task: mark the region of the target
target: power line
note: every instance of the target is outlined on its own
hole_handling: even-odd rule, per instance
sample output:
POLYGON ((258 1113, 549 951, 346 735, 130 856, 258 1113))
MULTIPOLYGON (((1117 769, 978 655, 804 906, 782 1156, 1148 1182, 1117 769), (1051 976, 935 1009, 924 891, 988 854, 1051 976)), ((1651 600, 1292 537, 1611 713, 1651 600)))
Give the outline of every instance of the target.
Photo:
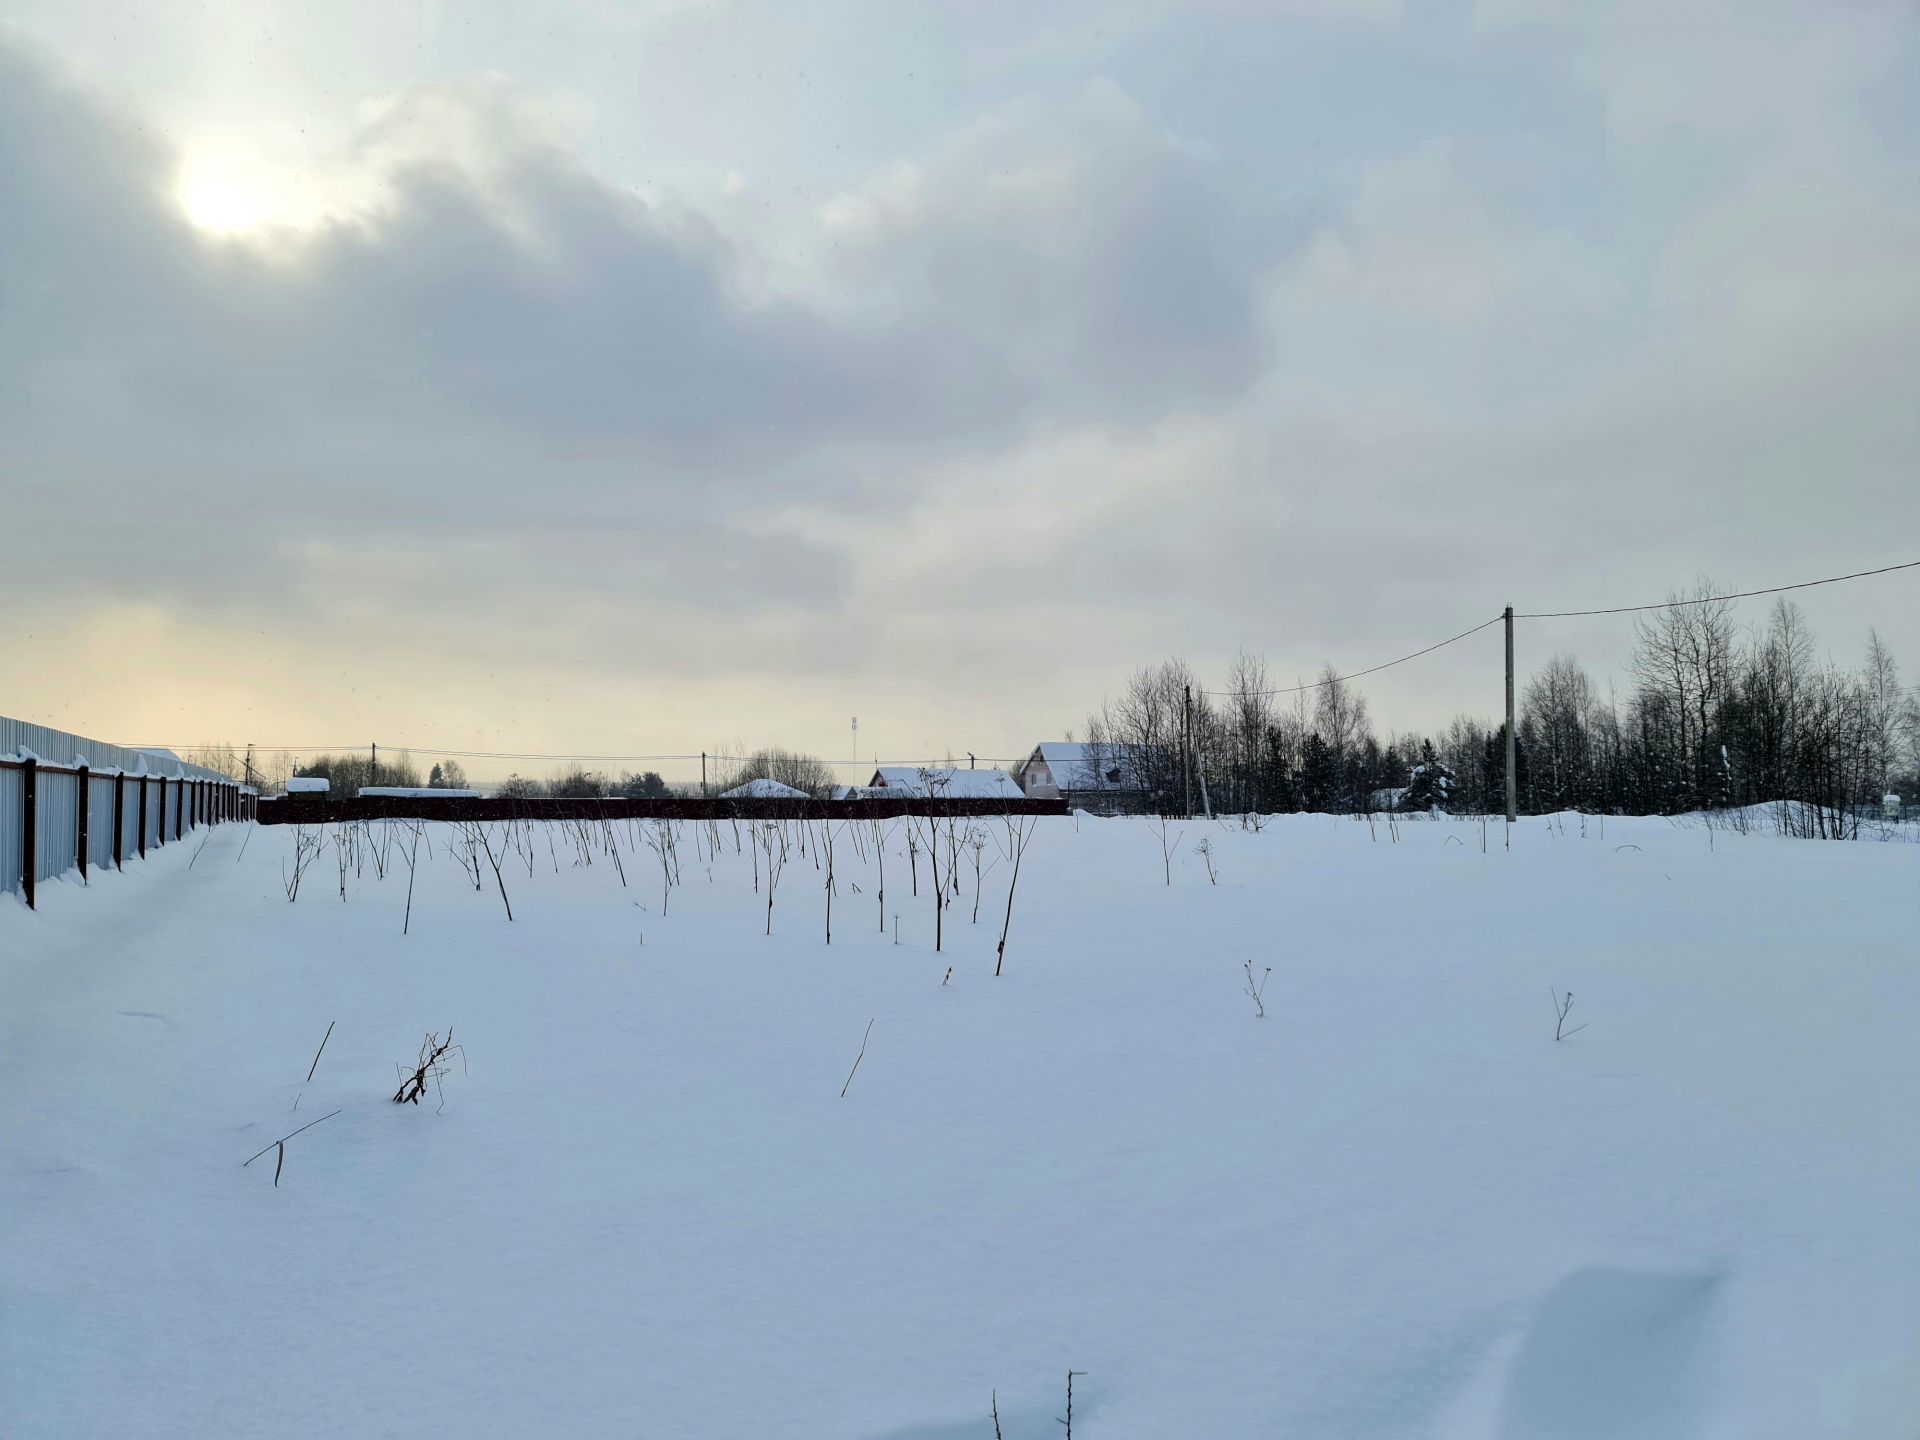
MULTIPOLYGON (((1650 604, 1555 612, 1515 612, 1514 619, 1569 618, 1639 612, 1749 598, 1865 578, 1920 567, 1918 560, 1863 571, 1792 584, 1734 593, 1664 601, 1650 604)), ((1499 622, 1505 616, 1498 615, 1448 639, 1383 664, 1309 684, 1247 692, 1253 695, 1268 696, 1300 693, 1327 688, 1331 685, 1373 674, 1431 653, 1499 622)), ((1199 693, 1230 697, 1238 692, 1208 689, 1199 693)))
POLYGON ((1238 694, 1269 696, 1300 693, 1321 689, 1379 672, 1421 657, 1443 648, 1502 621, 1505 614, 1496 614, 1491 618, 1456 635, 1394 660, 1347 674, 1337 674, 1330 679, 1297 686, 1249 692, 1239 692, 1216 690, 1204 690, 1199 693, 1217 696, 1232 696, 1238 694))
POLYGON ((1516 613, 1515 619, 1565 618, 1638 612, 1733 600, 1808 588, 1920 567, 1920 560, 1869 570, 1786 585, 1722 595, 1713 595, 1648 604, 1573 611, 1516 613))
MULTIPOLYGON (((1669 600, 1647 604, 1552 612, 1515 612, 1513 619, 1575 618, 1650 611, 1749 598, 1798 590, 1919 568, 1919 560, 1841 575, 1742 592, 1669 600)), ((463 759, 522 760, 593 762, 644 761, 690 762, 710 758, 727 759, 717 751, 700 754, 610 755, 538 752, 487 752, 395 745, 396 750, 463 759)), ((1222 698, 1239 694, 1264 697, 1311 692, 1387 670, 1442 649, 1504 620, 1504 612, 1450 637, 1388 662, 1312 683, 1247 692, 1203 689, 1198 693, 1222 698)), ((257 754, 357 753, 362 743, 346 745, 249 746, 257 754)), ((856 758, 850 761, 832 760, 831 765, 934 766, 943 763, 933 759, 909 759, 866 762, 856 758)), ((132 747, 153 749, 194 750, 225 748, 226 742, 172 743, 132 747)), ((974 757, 989 765, 1018 763, 1026 757, 974 757)))

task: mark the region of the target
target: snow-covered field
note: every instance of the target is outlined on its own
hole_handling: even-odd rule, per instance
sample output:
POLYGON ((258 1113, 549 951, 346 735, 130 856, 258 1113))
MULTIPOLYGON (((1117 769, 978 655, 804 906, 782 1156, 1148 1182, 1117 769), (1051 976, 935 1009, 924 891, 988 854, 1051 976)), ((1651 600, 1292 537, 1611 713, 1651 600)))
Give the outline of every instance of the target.
POLYGON ((604 852, 582 867, 562 826, 504 867, 512 924, 488 869, 477 892, 433 826, 404 936, 405 863, 340 879, 329 851, 289 905, 280 880, 294 830, 225 828, 92 885, 45 885, 37 915, 0 896, 4 1136, 0 1175, 0 1429, 9 1436, 616 1436, 988 1440, 994 1391, 1006 1440, 1062 1435, 1067 1370, 1076 1370, 1074 1434, 1096 1440, 1250 1437, 1907 1437, 1920 1430, 1920 846, 1823 844, 1638 821, 1524 820, 1509 851, 1477 822, 1385 826, 1294 816, 1261 831, 1179 824, 1169 886, 1147 821, 1041 821, 1022 868, 1003 977, 992 975, 1009 862, 999 857, 974 925, 971 857, 936 956, 926 856, 914 900, 896 826, 883 933, 872 869, 840 835, 832 948, 813 856, 790 855, 768 918, 746 854, 705 858, 694 826, 680 827, 681 880, 663 917, 658 861, 621 826, 626 887, 604 852), (397 1063, 449 1025, 466 1053, 422 1106, 390 1104, 397 1063), (1555 1043, 1553 988, 1574 992, 1570 1039, 1555 1043), (1266 980, 1264 1020, 1244 990, 1246 961, 1266 980), (277 1155, 246 1157, 336 1108, 277 1155))

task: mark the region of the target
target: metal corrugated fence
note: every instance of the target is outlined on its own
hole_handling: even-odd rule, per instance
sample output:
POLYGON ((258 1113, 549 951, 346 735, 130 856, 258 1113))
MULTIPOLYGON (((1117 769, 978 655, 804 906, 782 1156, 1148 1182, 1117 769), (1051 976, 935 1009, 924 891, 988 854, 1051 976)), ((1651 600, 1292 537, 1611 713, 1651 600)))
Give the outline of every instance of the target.
POLYGON ((76 872, 83 880, 91 870, 118 866, 203 824, 254 816, 255 792, 216 771, 184 762, 170 753, 114 745, 0 716, 0 892, 20 891, 31 907, 37 883, 76 872))
POLYGON ((114 823, 114 782, 111 778, 93 777, 89 779, 88 810, 88 863, 90 867, 103 868, 110 867, 114 862, 113 845, 114 823))
POLYGON ((23 865, 22 839, 20 819, 22 812, 24 777, 19 770, 0 769, 0 892, 15 890, 20 887, 23 865))
POLYGON ((78 816, 76 803, 78 775, 42 769, 38 776, 36 816, 36 881, 50 880, 77 863, 78 816))

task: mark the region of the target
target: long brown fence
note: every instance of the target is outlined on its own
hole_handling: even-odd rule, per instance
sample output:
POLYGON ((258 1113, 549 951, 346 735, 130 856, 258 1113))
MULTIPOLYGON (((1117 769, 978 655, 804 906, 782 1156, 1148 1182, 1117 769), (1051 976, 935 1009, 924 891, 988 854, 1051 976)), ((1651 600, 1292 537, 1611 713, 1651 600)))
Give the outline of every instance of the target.
POLYGON ((256 817, 261 825, 288 824, 312 825, 378 819, 422 819, 461 822, 485 822, 509 820, 648 819, 707 820, 853 820, 921 816, 956 817, 1020 815, 1064 816, 1070 813, 1065 800, 903 797, 899 799, 867 798, 834 801, 770 798, 675 798, 649 799, 574 797, 532 798, 369 796, 336 799, 316 794, 297 794, 261 800, 256 817))

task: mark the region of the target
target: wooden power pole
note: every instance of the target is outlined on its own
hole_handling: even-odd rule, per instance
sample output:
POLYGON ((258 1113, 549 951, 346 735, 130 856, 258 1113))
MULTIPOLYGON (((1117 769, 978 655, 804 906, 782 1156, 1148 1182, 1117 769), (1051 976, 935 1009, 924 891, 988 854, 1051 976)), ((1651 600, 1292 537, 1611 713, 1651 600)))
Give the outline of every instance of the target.
POLYGON ((1182 765, 1185 815, 1191 820, 1193 814, 1192 789, 1192 697, 1190 684, 1183 687, 1182 765))
POLYGON ((1515 695, 1513 609, 1509 604, 1504 611, 1505 633, 1505 818, 1509 824, 1517 821, 1516 742, 1515 727, 1515 695))

